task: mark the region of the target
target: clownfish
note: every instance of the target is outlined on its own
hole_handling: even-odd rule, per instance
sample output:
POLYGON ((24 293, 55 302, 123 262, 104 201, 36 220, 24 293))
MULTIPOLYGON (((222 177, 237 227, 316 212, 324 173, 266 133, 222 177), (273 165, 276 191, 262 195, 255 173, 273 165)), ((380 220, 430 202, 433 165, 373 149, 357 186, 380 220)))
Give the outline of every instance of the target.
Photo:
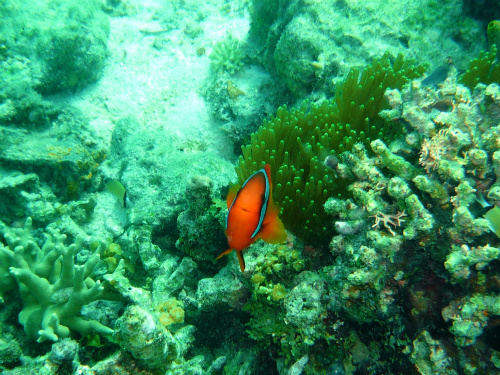
POLYGON ((216 259, 218 259, 234 250, 236 251, 238 258, 241 272, 245 271, 245 263, 243 258, 242 251, 252 244, 256 239, 260 238, 269 243, 280 243, 285 241, 287 236, 282 222, 278 217, 280 210, 273 202, 272 195, 272 187, 270 167, 267 163, 264 168, 256 172, 249 177, 241 187, 237 186, 233 186, 230 190, 227 197, 228 214, 226 220, 226 229, 225 231, 229 245, 229 249, 220 254, 216 259))

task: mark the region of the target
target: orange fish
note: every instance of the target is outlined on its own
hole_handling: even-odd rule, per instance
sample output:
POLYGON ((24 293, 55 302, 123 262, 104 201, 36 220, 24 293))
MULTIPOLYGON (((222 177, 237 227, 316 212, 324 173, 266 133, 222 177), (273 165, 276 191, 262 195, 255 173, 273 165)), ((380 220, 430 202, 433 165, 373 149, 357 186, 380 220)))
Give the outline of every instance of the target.
POLYGON ((280 243, 286 240, 286 233, 283 224, 279 218, 279 208, 273 203, 272 196, 272 187, 270 167, 267 163, 264 168, 259 170, 249 177, 241 187, 233 186, 230 190, 227 197, 227 203, 229 211, 226 221, 226 234, 228 241, 230 247, 216 258, 218 259, 236 249, 241 272, 245 271, 245 263, 243 258, 242 251, 252 244, 256 239, 260 238, 269 243, 280 243))

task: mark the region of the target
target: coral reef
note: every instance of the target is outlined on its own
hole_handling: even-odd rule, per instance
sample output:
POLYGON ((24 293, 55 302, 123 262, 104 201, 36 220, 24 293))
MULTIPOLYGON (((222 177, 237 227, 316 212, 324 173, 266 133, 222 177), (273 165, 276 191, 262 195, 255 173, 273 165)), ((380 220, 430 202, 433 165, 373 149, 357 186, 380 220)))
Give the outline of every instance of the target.
POLYGON ((69 336, 72 329, 85 336, 91 333, 96 333, 106 335, 113 333, 113 329, 109 328, 94 320, 84 320, 79 315, 82 307, 97 299, 106 298, 104 285, 92 278, 93 272, 100 258, 100 253, 103 249, 102 245, 81 265, 74 265, 74 255, 81 250, 83 240, 79 239, 70 246, 63 245, 67 237, 56 231, 51 231, 46 234, 47 239, 41 249, 31 235, 31 219, 27 218, 23 229, 10 229, 4 224, 0 222, 0 233, 6 242, 8 246, 1 245, 0 264, 2 275, 1 296, 18 285, 20 289, 23 302, 23 308, 19 315, 19 321, 24 327, 26 334, 40 342, 47 340, 55 341, 69 336))
POLYGON ((424 69, 405 60, 401 54, 392 65, 387 54, 380 59, 376 59, 361 72, 356 69, 352 70, 344 82, 339 86, 334 100, 311 106, 305 101, 299 108, 290 111, 285 107, 279 108, 276 116, 265 122, 257 132, 251 135, 251 143, 243 147, 237 170, 239 182, 243 183, 254 171, 266 163, 270 163, 274 190, 274 198, 282 207, 282 219, 287 229, 307 240, 317 244, 325 241, 324 234, 329 232, 331 228, 322 207, 328 197, 332 195, 347 196, 346 185, 350 176, 339 175, 332 160, 345 151, 350 151, 357 142, 368 145, 375 139, 382 139, 388 142, 396 138, 398 133, 402 132, 403 126, 396 122, 385 122, 377 113, 383 108, 384 92, 386 88, 399 88, 410 79, 420 76, 424 69))
POLYGON ((200 310, 216 310, 221 305, 228 305, 232 307, 240 307, 242 303, 242 299, 247 295, 247 289, 241 280, 237 278, 229 278, 232 274, 230 270, 225 268, 214 277, 201 279, 198 283, 196 294, 196 300, 200 310))
POLYGON ((219 200, 218 204, 212 204, 213 184, 209 177, 203 176, 193 176, 188 182, 186 189, 186 198, 188 202, 188 206, 187 210, 180 213, 177 218, 177 225, 179 232, 179 237, 176 243, 176 247, 198 262, 202 265, 208 266, 215 257, 222 251, 219 250, 226 246, 226 237, 223 235, 225 223, 226 203, 219 200))
MULTIPOLYGON (((274 248, 262 245, 258 256, 250 249, 246 255, 248 268, 254 272, 250 283, 242 279, 242 286, 251 292, 251 300, 242 306, 250 314, 249 333, 262 347, 281 354, 284 368, 292 370, 305 361, 303 371, 309 374, 339 363, 346 372, 364 369, 369 373, 386 372, 398 373, 399 369, 414 365, 415 373, 428 374, 438 372, 454 374, 496 371, 498 299, 498 250, 488 221, 482 217, 481 197, 497 203, 496 156, 500 148, 498 137, 499 86, 478 84, 471 93, 452 76, 436 88, 421 85, 418 79, 398 90, 387 90, 385 95, 392 108, 391 117, 408 121, 407 134, 394 137, 392 142, 381 139, 371 140, 369 144, 359 142, 333 160, 328 160, 338 177, 345 179, 345 195, 329 197, 323 206, 337 232, 330 242, 331 258, 319 257, 322 261, 316 269, 318 251, 309 246, 302 247, 298 258, 305 261, 301 267, 294 269, 292 253, 301 247, 296 242, 274 248), (384 365, 374 363, 382 357, 387 361, 384 365), (378 347, 381 342, 388 345, 382 349, 378 347)), ((255 147, 266 147, 264 138, 261 143, 254 141, 255 147)))
POLYGON ((0 205, 0 213, 4 221, 23 220, 29 215, 34 222, 46 225, 63 215, 79 224, 88 220, 97 203, 95 193, 101 180, 97 172, 100 165, 106 157, 105 149, 97 141, 94 132, 88 128, 88 120, 79 110, 69 107, 58 113, 57 117, 53 118, 51 127, 32 132, 22 128, 0 125, 0 141, 2 145, 0 152, 0 175, 2 179, 0 186, 0 199, 10 204, 0 205), (19 139, 24 139, 20 144, 19 139))
POLYGON ((467 244, 462 244, 461 246, 453 245, 451 251, 448 255, 445 263, 444 264, 446 268, 452 275, 452 280, 457 281, 468 279, 470 276, 470 271, 469 267, 474 266, 479 271, 486 267, 490 261, 500 258, 500 249, 488 245, 475 247, 470 248, 467 244))
POLYGON ((410 358, 417 368, 420 374, 425 375, 435 374, 436 372, 453 375, 458 374, 458 373, 454 368, 452 361, 450 359, 445 347, 441 341, 432 339, 431 335, 427 331, 423 331, 413 342, 413 351, 410 358))
POLYGON ((0 4, 7 21, 0 26, 0 62, 5 74, 0 77, 0 287, 0 363, 1 374, 170 375, 193 374, 457 374, 478 375, 498 373, 500 368, 500 253, 497 217, 500 201, 500 94, 496 45, 472 61, 464 74, 465 61, 485 46, 484 34, 476 31, 481 23, 463 16, 459 0, 409 4, 396 1, 251 1, 198 4, 196 0, 174 1, 147 12, 136 2, 113 0, 81 4, 40 1, 33 9, 11 2, 0 4), (128 61, 138 62, 134 38, 151 46, 147 59, 165 55, 188 62, 191 83, 178 79, 176 70, 148 105, 135 98, 144 112, 118 113, 100 87, 90 90, 92 116, 102 109, 110 123, 94 132, 82 112, 70 106, 59 108, 51 94, 81 88, 100 77, 106 55, 107 23, 101 8, 116 18, 111 23, 120 26, 137 10, 146 26, 121 34, 132 41, 126 45, 113 35, 109 49, 125 52, 109 60, 133 74, 128 61), (213 258, 227 247, 223 232, 226 210, 223 199, 228 182, 235 178, 233 150, 245 142, 236 172, 240 183, 264 163, 271 165, 275 196, 282 208, 281 215, 289 232, 285 243, 272 245, 257 240, 245 252, 247 269, 241 273, 235 255, 216 263, 213 258), (208 20, 213 9, 226 14, 251 14, 250 39, 244 40, 245 24, 235 23, 227 37, 208 20), (122 207, 102 187, 105 176, 121 181, 135 207, 122 207), (187 126, 183 121, 206 122, 207 113, 191 113, 204 105, 192 105, 192 99, 209 102, 216 121, 212 128, 187 126), (47 8, 63 23, 42 25, 47 8), (255 133, 244 139, 268 113, 276 113, 255 133), (31 16, 33 24, 24 23, 20 9, 31 16), (435 73, 422 77, 427 63, 435 73), (48 55, 33 59, 43 49, 48 55), (172 97, 183 96, 182 106, 172 97))
POLYGON ((22 355, 22 350, 18 342, 11 337, 9 337, 6 339, 2 337, 0 340, 0 367, 10 367, 20 362, 20 358, 22 355))
POLYGON ((215 75, 210 75, 208 81, 203 90, 203 94, 210 105, 213 118, 223 121, 222 128, 225 132, 235 143, 235 148, 245 141, 247 137, 259 127, 264 119, 264 114, 273 113, 286 99, 286 89, 281 82, 276 80, 259 66, 253 65, 244 68, 237 75, 231 76, 227 73, 215 75))
POLYGON ((270 73, 279 77, 297 98, 304 98, 312 93, 330 90, 332 82, 336 83, 353 67, 358 67, 368 64, 373 56, 377 56, 382 51, 387 51, 393 56, 404 50, 407 56, 418 56, 424 58, 434 67, 440 66, 450 55, 457 59, 456 63, 463 67, 486 43, 481 23, 464 16, 461 11, 461 4, 451 2, 437 6, 435 2, 427 0, 419 4, 405 4, 392 0, 381 4, 377 1, 371 0, 362 2, 352 1, 305 1, 294 0, 286 2, 259 0, 253 0, 251 12, 250 39, 255 45, 256 52, 270 73), (430 31, 423 39, 420 33, 421 28, 430 31), (451 18, 443 18, 441 14, 447 14, 451 18), (436 34, 430 30, 439 30, 436 34), (470 37, 480 34, 477 38, 470 37))
POLYGON ((135 305, 128 308, 121 317, 117 320, 115 330, 114 336, 118 343, 143 363, 146 367, 156 369, 161 368, 166 370, 172 361, 178 360, 185 352, 193 339, 192 336, 194 330, 194 326, 186 326, 179 330, 173 335, 152 315, 140 307, 135 305))
POLYGON ((490 316, 500 315, 500 296, 496 295, 486 295, 477 293, 468 298, 463 298, 460 302, 454 301, 442 311, 443 319, 448 322, 453 321, 449 331, 455 336, 456 345, 463 346, 469 346, 475 343, 477 338, 483 333, 483 329, 488 325, 488 320, 490 316))

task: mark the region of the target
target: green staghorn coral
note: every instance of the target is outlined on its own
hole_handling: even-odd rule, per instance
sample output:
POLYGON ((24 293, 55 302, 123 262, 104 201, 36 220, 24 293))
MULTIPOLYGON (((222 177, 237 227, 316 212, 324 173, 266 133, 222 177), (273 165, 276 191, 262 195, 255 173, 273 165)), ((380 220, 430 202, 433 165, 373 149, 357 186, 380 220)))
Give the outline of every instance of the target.
POLYGON ((412 61, 405 60, 400 53, 392 65, 388 53, 363 70, 355 69, 351 70, 344 82, 337 86, 335 100, 312 105, 304 101, 300 107, 290 110, 285 106, 279 108, 276 115, 262 125, 256 133, 252 134, 250 144, 242 147, 243 154, 240 158, 236 171, 240 182, 244 182, 253 172, 267 163, 271 165, 272 178, 275 185, 274 198, 282 207, 282 218, 287 228, 311 243, 324 243, 327 238, 323 235, 332 229, 331 224, 323 210, 323 205, 329 196, 346 195, 347 181, 337 177, 334 167, 338 161, 337 156, 343 152, 351 150, 356 143, 361 142, 369 148, 371 141, 379 139, 389 142, 402 132, 402 127, 397 124, 387 124, 378 114, 384 107, 384 93, 387 88, 401 88, 408 80, 421 76, 426 69, 422 66, 415 66, 412 61))
POLYGON ((488 84, 495 83, 500 83, 500 65, 498 62, 499 57, 496 45, 492 44, 488 52, 482 51, 479 56, 471 61, 465 73, 460 76, 458 82, 469 88, 471 92, 478 83, 488 84))

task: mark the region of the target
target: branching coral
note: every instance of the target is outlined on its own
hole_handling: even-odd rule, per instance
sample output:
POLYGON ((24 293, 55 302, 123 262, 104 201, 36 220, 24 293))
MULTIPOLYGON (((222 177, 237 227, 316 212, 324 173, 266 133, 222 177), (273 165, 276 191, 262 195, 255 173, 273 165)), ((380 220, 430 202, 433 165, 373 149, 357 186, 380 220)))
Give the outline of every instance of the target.
POLYGON ((39 343, 47 340, 56 341, 60 338, 68 337, 71 329, 85 336, 91 333, 110 334, 114 331, 94 320, 86 320, 79 316, 80 311, 83 306, 104 296, 104 286, 92 278, 92 273, 100 258, 100 252, 106 247, 102 243, 83 265, 74 265, 74 255, 82 248, 82 241, 78 240, 70 246, 64 246, 65 236, 54 230, 46 234, 46 241, 41 249, 30 234, 32 223, 29 217, 23 229, 10 229, 0 221, 0 233, 5 240, 7 246, 0 244, 0 271, 4 280, 1 285, 0 295, 16 287, 16 283, 19 287, 24 306, 19 315, 19 321, 24 327, 26 334, 31 338, 36 338, 39 343))
POLYGON ((481 270, 487 266, 490 261, 500 258, 500 249, 488 245, 469 248, 471 247, 464 244, 460 246, 452 246, 452 250, 449 254, 445 263, 444 262, 445 267, 452 275, 452 281, 461 281, 467 279, 470 275, 470 271, 469 267, 474 266, 477 270, 481 270))

